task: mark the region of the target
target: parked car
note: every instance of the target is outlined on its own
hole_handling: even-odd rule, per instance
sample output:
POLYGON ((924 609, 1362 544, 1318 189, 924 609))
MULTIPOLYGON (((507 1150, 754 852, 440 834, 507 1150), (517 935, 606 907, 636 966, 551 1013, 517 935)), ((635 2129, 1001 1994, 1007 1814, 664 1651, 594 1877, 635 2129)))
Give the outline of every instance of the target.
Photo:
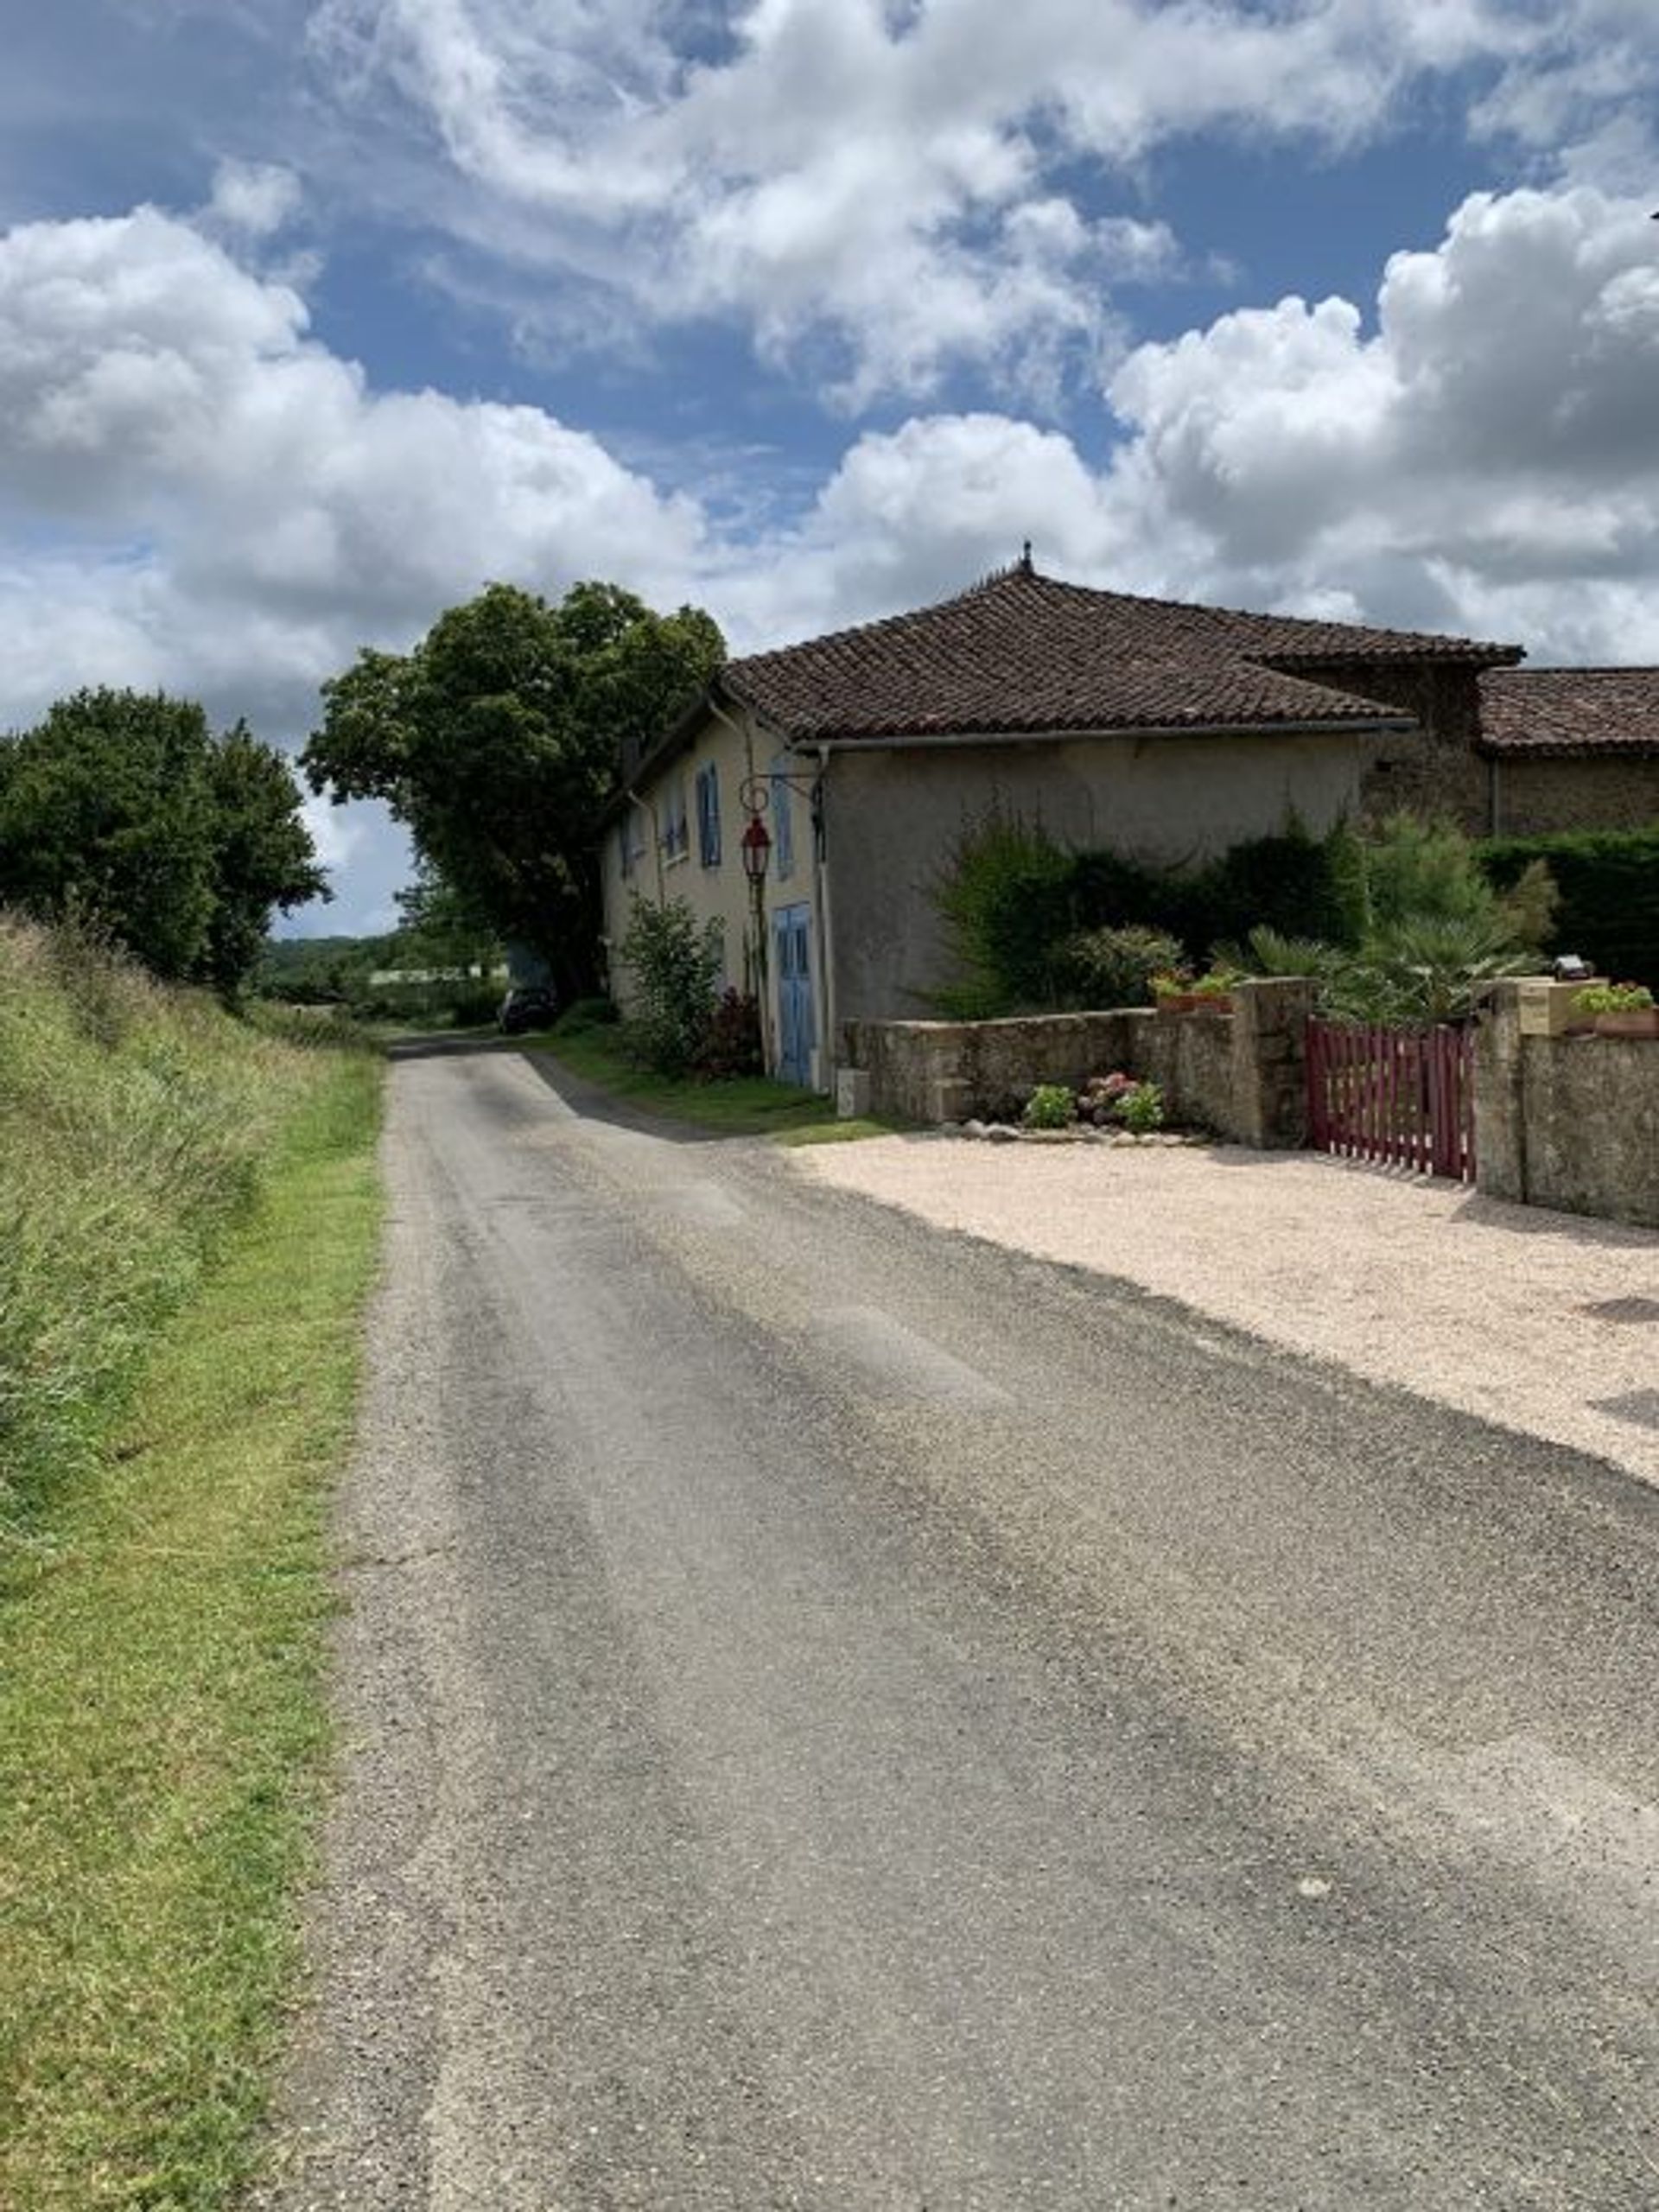
POLYGON ((558 1009, 554 992, 545 985, 515 986, 508 990, 498 1012, 498 1025, 503 1033, 512 1035, 550 1027, 558 1009))

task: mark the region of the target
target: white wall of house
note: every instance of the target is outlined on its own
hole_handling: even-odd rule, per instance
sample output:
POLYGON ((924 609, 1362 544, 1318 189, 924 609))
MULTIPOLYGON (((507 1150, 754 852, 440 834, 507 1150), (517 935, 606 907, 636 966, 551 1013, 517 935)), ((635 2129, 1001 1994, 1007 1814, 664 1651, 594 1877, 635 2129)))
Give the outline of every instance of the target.
POLYGON ((830 1077, 824 1051, 817 870, 809 798, 768 779, 774 764, 804 785, 817 764, 782 753, 776 741, 735 711, 731 724, 710 714, 696 731, 687 748, 663 768, 607 833, 602 851, 605 928, 612 992, 626 1014, 632 995, 632 979, 618 957, 635 898, 654 902, 683 899, 699 922, 712 918, 720 924, 724 951, 722 984, 742 989, 753 982, 746 964, 752 929, 752 895, 741 863, 741 840, 748 818, 741 794, 752 776, 766 779, 768 803, 764 817, 772 844, 763 901, 767 950, 765 1026, 770 1059, 775 1064, 779 1031, 779 985, 774 954, 776 917, 786 908, 806 906, 817 1043, 810 1078, 826 1087, 830 1077), (705 779, 713 776, 718 837, 709 838, 705 779))
POLYGON ((929 994, 948 978, 944 942, 932 894, 958 838, 992 811, 1041 826, 1063 846, 1114 849, 1153 862, 1201 861, 1242 840, 1279 831, 1293 810, 1314 835, 1359 810, 1362 744, 1352 734, 1283 735, 1243 733, 1211 737, 1123 736, 861 751, 849 745, 833 753, 827 787, 827 842, 837 1020, 923 1019, 930 1013, 929 994))

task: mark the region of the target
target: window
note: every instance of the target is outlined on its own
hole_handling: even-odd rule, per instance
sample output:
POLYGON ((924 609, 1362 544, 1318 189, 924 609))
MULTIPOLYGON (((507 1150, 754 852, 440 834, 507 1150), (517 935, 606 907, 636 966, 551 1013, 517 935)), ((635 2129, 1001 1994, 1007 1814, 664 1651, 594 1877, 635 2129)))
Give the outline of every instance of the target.
POLYGON ((790 791, 785 772, 775 762, 771 779, 773 850, 776 875, 781 880, 791 877, 794 870, 794 860, 790 791))
POLYGON ((625 880, 632 878, 643 851, 641 841, 641 817, 637 809, 631 804, 629 811, 620 824, 618 833, 621 874, 625 880))
POLYGON ((697 772, 696 793, 700 861, 703 868, 717 868, 721 862, 721 830, 717 767, 711 764, 697 772))
POLYGON ((671 862, 685 858, 689 852, 689 834, 685 778, 677 776, 666 793, 664 806, 662 842, 664 856, 671 862))

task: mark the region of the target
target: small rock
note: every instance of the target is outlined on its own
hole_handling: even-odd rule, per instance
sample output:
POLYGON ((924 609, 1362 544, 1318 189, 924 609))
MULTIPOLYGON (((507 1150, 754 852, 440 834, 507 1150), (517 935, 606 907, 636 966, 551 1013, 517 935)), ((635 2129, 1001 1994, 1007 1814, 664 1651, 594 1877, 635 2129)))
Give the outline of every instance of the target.
POLYGON ((986 1141, 994 1143, 1009 1143, 1018 1141, 1020 1132, 1008 1125, 1001 1123, 993 1123, 985 1128, 982 1133, 986 1141))
POLYGON ((987 1124, 976 1118, 971 1118, 961 1125, 961 1135, 967 1139, 982 1140, 987 1136, 987 1124))

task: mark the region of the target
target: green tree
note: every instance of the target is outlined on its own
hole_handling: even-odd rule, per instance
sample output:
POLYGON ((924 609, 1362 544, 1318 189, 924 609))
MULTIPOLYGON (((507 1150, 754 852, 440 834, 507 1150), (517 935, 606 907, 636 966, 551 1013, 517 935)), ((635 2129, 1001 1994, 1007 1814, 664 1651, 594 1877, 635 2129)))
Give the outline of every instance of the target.
POLYGON ((625 747, 648 746, 697 696, 725 657, 721 632, 707 614, 688 607, 664 617, 618 587, 587 582, 555 605, 515 587, 496 584, 442 617, 407 655, 365 650, 348 671, 323 686, 324 718, 302 757, 313 789, 342 799, 379 798, 409 826, 423 861, 502 937, 521 939, 547 957, 569 998, 594 988, 600 912, 597 822, 625 747))
POLYGON ((228 995, 238 991, 257 957, 272 906, 292 906, 327 892, 300 814, 301 792, 280 753, 255 739, 243 723, 215 739, 198 703, 118 689, 85 690, 53 706, 39 727, 0 741, 0 899, 50 919, 79 921, 109 935, 162 978, 209 980, 228 995))
POLYGON ((273 908, 286 913, 313 899, 332 897, 300 810, 300 794, 289 763, 276 749, 257 740, 240 719, 210 747, 207 767, 212 827, 212 904, 204 946, 194 970, 228 999, 239 995, 256 967, 265 942, 273 908))

